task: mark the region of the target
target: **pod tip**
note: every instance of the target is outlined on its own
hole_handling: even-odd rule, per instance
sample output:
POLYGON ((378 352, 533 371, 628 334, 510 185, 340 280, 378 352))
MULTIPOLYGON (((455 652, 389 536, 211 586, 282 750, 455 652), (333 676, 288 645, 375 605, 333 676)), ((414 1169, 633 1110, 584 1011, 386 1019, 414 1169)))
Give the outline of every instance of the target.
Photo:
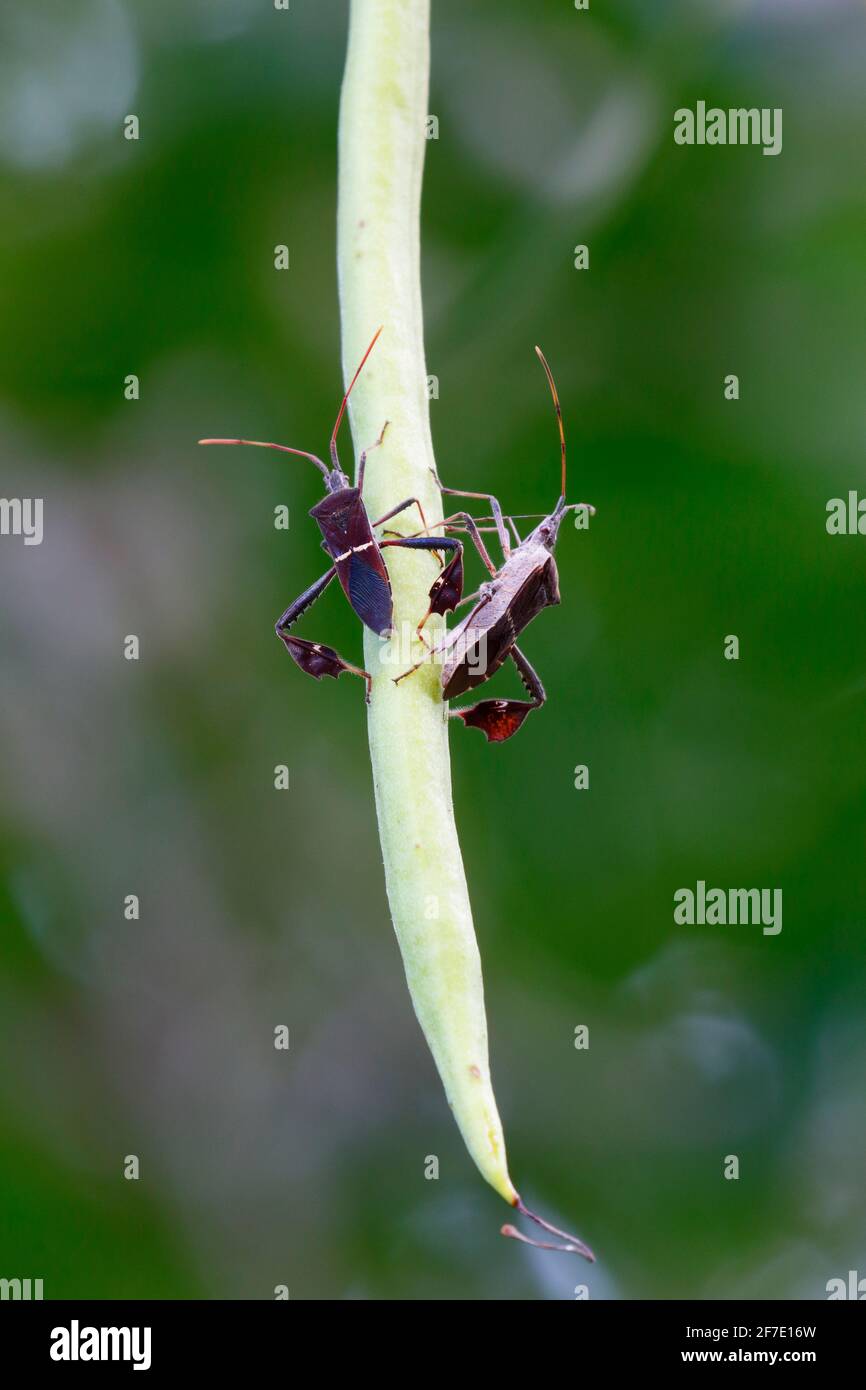
POLYGON ((520 1213, 540 1226, 546 1231, 561 1238, 562 1243, 536 1240, 524 1235, 514 1226, 508 1223, 503 1225, 500 1232, 503 1236, 514 1239, 536 1248, 580 1255, 593 1264, 596 1260, 592 1250, 579 1238, 561 1230, 528 1209, 518 1195, 513 1204, 520 1213))

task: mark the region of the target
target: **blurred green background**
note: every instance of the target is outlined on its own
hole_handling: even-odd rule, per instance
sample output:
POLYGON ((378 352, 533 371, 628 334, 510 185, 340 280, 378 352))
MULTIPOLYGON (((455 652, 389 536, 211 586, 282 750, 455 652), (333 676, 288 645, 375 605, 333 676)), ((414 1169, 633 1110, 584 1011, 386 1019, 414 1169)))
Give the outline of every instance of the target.
MULTIPOLYGON (((196 450, 199 435, 246 434, 323 451, 341 392, 334 258, 335 144, 347 5, 297 0, 282 14, 265 0, 29 0, 0 12, 0 414, 4 495, 45 498, 45 543, 0 542, 0 861, 2 1068, 0 1087, 0 1277, 43 1277, 46 1297, 269 1298, 284 1283, 293 1298, 568 1299, 584 1280, 595 1297, 823 1297, 827 1278, 866 1267, 866 968, 864 958, 866 788, 864 539, 825 534, 827 499, 864 489, 866 10, 853 0, 622 0, 578 14, 566 0, 434 0, 431 109, 441 126, 428 148, 423 217, 423 271, 434 443, 446 482, 496 492, 511 512, 537 511, 556 500, 559 461, 549 396, 531 346, 542 343, 558 378, 571 452, 570 495, 598 507, 589 533, 564 530, 558 552, 564 603, 535 624, 523 645, 548 688, 549 705, 502 748, 452 727, 455 800, 485 970, 493 1072, 515 1179, 529 1202, 586 1237, 601 1256, 595 1268, 502 1242, 503 1207, 467 1159, 412 1012, 386 908, 359 687, 304 679, 273 636, 273 620, 324 567, 309 509, 320 493, 311 467, 262 453, 196 450), (672 111, 694 102, 784 108, 784 152, 675 147, 672 111), (672 893, 700 879, 717 886, 783 888, 784 928, 675 926, 672 893), (125 894, 141 895, 141 921, 123 920, 125 894), (125 634, 140 635, 140 663, 122 659, 125 634), (273 790, 273 766, 290 765, 291 791, 273 790), (291 271, 273 270, 274 244, 290 246, 291 271), (740 375, 741 400, 724 401, 723 378, 740 375), (127 113, 140 116, 140 141, 121 138, 127 113), (292 508, 288 535, 271 524, 278 504, 292 508), (740 661, 722 659, 726 634, 740 636, 740 661), (290 1052, 272 1047, 278 1023, 291 1027, 290 1052), (135 1153, 142 1179, 123 1180, 123 1156, 135 1153), (740 1181, 723 1179, 725 1155, 740 1156, 740 1181), (590 270, 573 269, 576 244, 590 245, 590 270), (141 400, 124 400, 126 374, 140 376, 141 400), (590 766, 590 790, 574 790, 576 764, 590 766), (588 1052, 572 1045, 580 1023, 591 1028, 588 1052), (441 1178, 424 1180, 424 1158, 436 1154, 441 1178)), ((361 630, 336 589, 298 629, 360 659, 361 630)))

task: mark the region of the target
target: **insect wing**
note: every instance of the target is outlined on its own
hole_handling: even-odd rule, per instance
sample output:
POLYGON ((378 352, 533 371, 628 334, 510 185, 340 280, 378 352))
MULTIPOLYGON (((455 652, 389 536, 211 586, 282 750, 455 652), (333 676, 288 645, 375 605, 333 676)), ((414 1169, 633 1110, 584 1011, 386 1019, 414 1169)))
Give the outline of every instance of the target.
POLYGON ((548 556, 543 566, 533 571, 520 587, 509 606, 508 613, 515 637, 520 634, 544 607, 561 603, 557 569, 553 556, 548 556))
POLYGON ((346 565, 338 567, 338 576, 356 613, 370 630, 379 635, 386 635, 392 627, 392 597, 389 579, 380 553, 374 541, 372 550, 352 553, 346 565))
POLYGON ((327 496, 310 511, 320 528, 326 549, 333 559, 339 580, 353 609, 364 624, 378 635, 389 632, 392 624, 393 605, 389 578, 358 489, 350 488, 327 496))

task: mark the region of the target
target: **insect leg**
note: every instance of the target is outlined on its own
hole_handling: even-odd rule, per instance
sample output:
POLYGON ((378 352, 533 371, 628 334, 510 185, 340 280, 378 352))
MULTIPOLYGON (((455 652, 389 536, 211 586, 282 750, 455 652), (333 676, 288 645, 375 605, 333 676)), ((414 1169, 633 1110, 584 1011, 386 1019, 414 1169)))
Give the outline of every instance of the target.
POLYGON ((283 632, 288 630, 321 595, 336 576, 336 567, 332 566, 289 605, 275 626, 276 633, 282 637, 283 632))
POLYGON ((393 546, 426 550, 450 550, 454 552, 450 561, 442 569, 429 590, 429 607, 416 629, 416 635, 426 643, 421 631, 432 614, 444 615, 447 611, 453 611, 461 599, 463 584, 463 546, 461 541, 451 537, 420 537, 416 538, 403 538, 382 542, 381 547, 393 546))
POLYGON ((478 727, 484 732, 488 741, 502 742, 513 736, 521 726, 528 713, 542 705, 546 699, 545 690, 536 672, 517 647, 513 646, 509 652, 524 686, 531 698, 529 701, 506 700, 484 700, 474 705, 449 711, 449 717, 461 718, 468 727, 478 727))
MULTIPOLYGON (((453 530, 459 530, 468 532, 484 564, 491 576, 496 577, 497 571, 481 538, 481 533, 491 531, 496 528, 478 526, 475 518, 464 511, 460 511, 449 516, 440 521, 433 523, 432 527, 423 529, 433 531, 440 526, 453 530)), ((399 537, 399 533, 387 529, 384 534, 390 536, 399 537)), ((413 499, 409 499, 403 506, 408 505, 413 499)))
POLYGON ((423 509, 419 499, 412 497, 406 499, 390 510, 377 520, 371 524, 374 528, 379 526, 402 512, 412 506, 417 506, 422 522, 423 530, 427 531, 429 529, 423 509))
POLYGON ((336 679, 344 671, 360 676, 366 683, 366 700, 369 704, 372 677, 368 672, 347 662, 332 647, 291 636, 288 630, 321 595, 336 576, 336 567, 331 567, 288 607, 275 625, 276 633, 299 668, 319 681, 324 675, 336 679))
POLYGON ((465 512, 457 512, 446 518, 441 524, 446 526, 459 520, 466 528, 472 540, 481 559, 491 576, 495 577, 497 573, 496 567, 493 563, 481 537, 479 530, 474 518, 465 512))
POLYGON ((430 648, 424 657, 393 680, 396 685, 420 668, 427 661, 432 659, 443 651, 449 642, 453 642, 456 635, 469 625, 475 616, 485 605, 491 601, 492 595, 488 593, 481 596, 477 604, 467 616, 458 626, 446 633, 443 641, 430 648))
POLYGON ((382 443, 389 423, 386 419, 379 436, 375 443, 362 451, 359 458, 358 469, 357 485, 359 492, 363 491, 364 474, 367 456, 373 449, 378 448, 382 443))
POLYGON ((502 510, 498 501, 493 495, 450 488, 442 484, 434 470, 435 479, 440 491, 449 495, 489 501, 503 555, 507 559, 511 552, 509 537, 504 523, 502 510))
MULTIPOLYGON (((429 531, 428 525, 424 511, 419 499, 412 497, 405 500, 389 511, 372 524, 374 528, 398 515, 413 505, 417 507, 421 519, 423 532, 429 531)), ((393 531, 386 531, 385 534, 397 537, 401 534, 393 531)), ((437 557, 442 564, 441 557, 437 552, 437 557)), ((435 551, 437 547, 429 547, 435 551)))

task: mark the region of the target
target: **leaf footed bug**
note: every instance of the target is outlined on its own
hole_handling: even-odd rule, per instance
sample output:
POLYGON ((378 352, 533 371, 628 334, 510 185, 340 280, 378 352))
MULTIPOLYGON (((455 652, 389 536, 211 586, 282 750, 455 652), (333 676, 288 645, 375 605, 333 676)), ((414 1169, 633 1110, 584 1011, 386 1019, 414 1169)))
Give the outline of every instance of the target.
POLYGON ((197 441, 203 445, 247 445, 275 449, 309 459, 325 477, 326 496, 309 511, 322 532, 322 545, 334 563, 288 607, 274 626, 277 634, 298 666, 317 680, 327 675, 336 679, 345 671, 359 676, 366 681, 366 698, 369 703, 372 678, 370 673, 346 661, 333 648, 291 635, 290 629, 337 577, 357 617, 377 635, 387 636, 393 628, 393 599, 388 573, 381 552, 389 546, 452 554, 431 587, 429 613, 443 614, 455 608, 463 592, 462 542, 452 537, 421 535, 378 540, 372 530, 413 506, 418 508, 424 531, 429 531, 420 500, 409 497, 371 524, 362 497, 365 466, 368 452, 381 445, 389 422, 385 422, 378 439, 359 455, 357 485, 353 487, 339 465, 337 434, 352 390, 382 330, 380 326, 369 345, 342 400, 330 439, 330 468, 315 454, 283 445, 245 439, 211 438, 197 441))
POLYGON ((445 518, 443 526, 467 531, 491 577, 461 603, 474 603, 470 613, 428 651, 427 656, 396 678, 399 683, 426 661, 434 658, 442 664, 441 680, 443 699, 450 700, 488 681, 509 657, 514 664, 530 700, 490 699, 449 711, 449 717, 462 719, 466 726, 481 728, 489 742, 504 742, 518 731, 528 714, 545 703, 546 695, 540 679, 515 642, 520 634, 543 608, 561 603, 554 551, 561 523, 567 511, 585 508, 594 515, 594 509, 586 504, 566 504, 566 450, 561 408, 553 376, 540 347, 534 348, 545 372, 553 400, 559 432, 561 455, 561 494, 552 512, 543 518, 527 537, 521 541, 513 517, 506 517, 494 496, 440 486, 441 492, 456 496, 488 500, 505 561, 497 570, 484 544, 476 519, 464 510, 445 518), (505 521, 510 523, 517 544, 513 550, 505 521))

